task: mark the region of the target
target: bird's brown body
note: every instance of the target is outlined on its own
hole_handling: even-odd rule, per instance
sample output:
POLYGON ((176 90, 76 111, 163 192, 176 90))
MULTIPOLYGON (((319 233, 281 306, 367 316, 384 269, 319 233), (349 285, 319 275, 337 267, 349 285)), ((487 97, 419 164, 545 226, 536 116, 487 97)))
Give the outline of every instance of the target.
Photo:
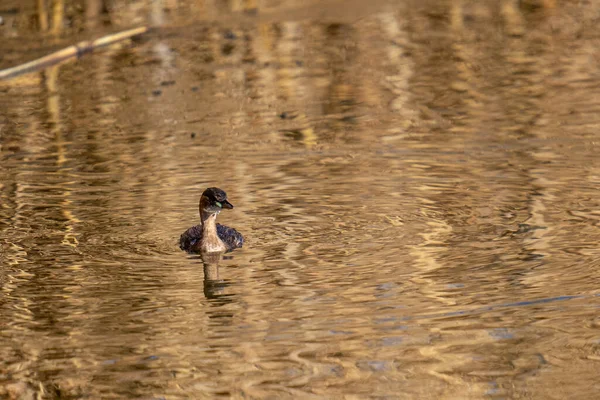
POLYGON ((203 193, 200 200, 199 208, 201 223, 186 230, 180 237, 180 248, 185 251, 199 253, 210 253, 230 251, 236 248, 242 247, 244 240, 242 235, 234 229, 220 224, 216 223, 216 217, 222 209, 229 209, 234 208, 232 204, 228 202, 226 193, 222 190, 217 188, 208 188, 203 193))

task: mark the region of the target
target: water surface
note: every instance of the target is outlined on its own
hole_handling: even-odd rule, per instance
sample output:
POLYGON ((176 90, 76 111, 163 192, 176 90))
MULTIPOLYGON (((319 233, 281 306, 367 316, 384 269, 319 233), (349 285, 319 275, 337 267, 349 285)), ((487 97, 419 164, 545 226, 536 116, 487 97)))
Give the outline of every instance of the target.
POLYGON ((457 1, 166 2, 116 1, 107 9, 90 0, 83 10, 66 1, 64 15, 21 1, 0 8, 0 68, 16 65, 81 40, 145 24, 160 27, 137 41, 124 42, 78 60, 0 83, 0 398, 93 398, 172 399, 206 398, 473 399, 494 398, 591 399, 600 391, 599 204, 600 82, 595 7, 576 2, 534 1, 469 2, 457 1), (246 235, 245 248, 207 261, 178 250, 179 233, 198 222, 197 199, 207 185, 224 188, 235 208, 220 214, 219 220, 246 235))

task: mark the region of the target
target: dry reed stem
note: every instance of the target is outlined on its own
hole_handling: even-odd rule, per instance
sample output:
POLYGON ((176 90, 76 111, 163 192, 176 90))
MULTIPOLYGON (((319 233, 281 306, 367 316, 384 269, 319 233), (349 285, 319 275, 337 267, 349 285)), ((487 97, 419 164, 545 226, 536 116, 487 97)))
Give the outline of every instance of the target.
POLYGON ((43 57, 36 60, 3 70, 0 70, 0 80, 7 79, 29 72, 40 70, 59 63, 74 57, 79 57, 96 49, 102 47, 145 33, 149 30, 148 27, 141 27, 132 29, 109 35, 100 38, 92 41, 83 41, 43 57))

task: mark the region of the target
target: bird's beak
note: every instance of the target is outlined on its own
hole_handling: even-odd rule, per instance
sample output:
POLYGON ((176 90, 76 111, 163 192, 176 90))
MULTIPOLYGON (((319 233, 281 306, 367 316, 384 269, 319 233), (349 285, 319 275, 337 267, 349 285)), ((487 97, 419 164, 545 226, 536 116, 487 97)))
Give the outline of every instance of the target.
POLYGON ((223 200, 225 201, 221 202, 223 210, 224 209, 232 209, 235 207, 227 200, 223 200))

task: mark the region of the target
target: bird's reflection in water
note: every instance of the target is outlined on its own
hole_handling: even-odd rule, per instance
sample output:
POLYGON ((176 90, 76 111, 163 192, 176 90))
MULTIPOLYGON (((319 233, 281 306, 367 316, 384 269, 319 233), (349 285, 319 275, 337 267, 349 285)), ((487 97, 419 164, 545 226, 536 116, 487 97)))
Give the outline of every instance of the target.
POLYGON ((207 299, 212 301, 214 305, 223 305, 231 303, 233 300, 231 294, 226 294, 225 290, 230 284, 229 282, 219 277, 219 263, 223 254, 224 253, 201 253, 201 259, 203 263, 204 275, 204 294, 207 299))

